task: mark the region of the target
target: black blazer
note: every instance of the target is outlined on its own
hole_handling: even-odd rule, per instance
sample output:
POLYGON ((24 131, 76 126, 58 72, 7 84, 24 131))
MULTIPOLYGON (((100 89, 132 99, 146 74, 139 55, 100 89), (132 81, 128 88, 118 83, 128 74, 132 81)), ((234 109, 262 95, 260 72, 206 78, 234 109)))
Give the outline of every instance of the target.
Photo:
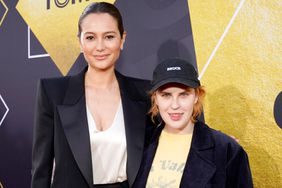
MULTIPOLYGON (((35 116, 35 122, 32 161, 32 177, 31 188, 37 188, 57 187, 60 188, 86 188, 93 187, 92 160, 91 162, 90 142, 86 112, 85 92, 84 79, 87 68, 78 75, 58 78, 44 79, 40 80, 38 88, 37 101, 35 116), (53 169, 53 160, 55 160, 55 166, 53 179, 51 184, 52 171, 53 169)), ((141 162, 144 144, 145 130, 145 126, 149 119, 146 114, 150 105, 150 101, 145 92, 150 86, 148 81, 127 77, 122 75, 116 71, 116 75, 120 89, 123 108, 125 125, 127 148, 127 165, 126 169, 129 185, 133 184, 141 162)))
MULTIPOLYGON (((180 188, 249 188, 253 187, 252 178, 247 155, 241 146, 231 138, 220 132, 210 128, 202 122, 197 122, 195 125, 190 150, 182 176, 180 186, 180 188)), ((151 143, 145 151, 139 173, 133 186, 133 188, 145 188, 146 186, 147 180, 153 161, 158 145, 159 137, 164 126, 160 125, 154 132, 152 138, 151 143)))

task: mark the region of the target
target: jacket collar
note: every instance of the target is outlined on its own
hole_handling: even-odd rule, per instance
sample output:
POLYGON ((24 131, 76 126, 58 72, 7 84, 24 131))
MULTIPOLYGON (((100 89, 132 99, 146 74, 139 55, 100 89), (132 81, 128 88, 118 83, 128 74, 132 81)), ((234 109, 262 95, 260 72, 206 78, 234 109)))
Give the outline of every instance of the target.
MULTIPOLYGON (((200 188, 205 186, 213 176, 216 170, 216 166, 213 162, 213 155, 214 141, 211 134, 210 129, 202 122, 199 121, 195 123, 192 139, 191 146, 182 177, 180 187, 198 187, 200 188)), ((163 123, 156 129, 152 137, 152 146, 156 152, 159 137, 164 127, 163 123)), ((151 154, 149 160, 153 163, 153 158, 155 154, 151 154)))
POLYGON ((69 77, 68 87, 65 94, 64 100, 62 105, 58 105, 58 111, 66 137, 73 155, 79 168, 86 180, 90 187, 94 186, 93 185, 92 162, 90 152, 90 138, 88 129, 88 125, 86 113, 85 89, 84 82, 85 72, 88 70, 86 68, 78 74, 73 76, 69 77))
MULTIPOLYGON (((214 141, 210 132, 210 130, 208 126, 202 122, 201 121, 197 121, 195 124, 193 134, 191 145, 191 149, 198 151, 206 150, 210 149, 214 147, 214 141)), ((158 142, 159 137, 164 127, 164 123, 160 123, 156 128, 152 136, 151 142, 158 142)))
POLYGON ((121 95, 122 104, 124 112, 125 129, 126 133, 127 149, 127 176, 130 187, 132 186, 137 174, 139 167, 141 163, 145 140, 145 133, 146 117, 148 105, 150 101, 148 97, 146 98, 143 89, 140 94, 139 87, 143 87, 140 85, 136 86, 129 82, 129 78, 124 76, 116 71, 115 73, 119 84, 121 95))
POLYGON ((201 151, 209 149, 214 147, 214 141, 210 132, 210 130, 207 125, 202 122, 198 121, 195 123, 193 135, 192 142, 191 147, 192 145, 192 149, 199 151, 201 151))
POLYGON ((195 125, 192 139, 191 148, 188 157, 186 166, 184 170, 182 178, 180 187, 187 187, 189 184, 189 187, 205 187, 213 176, 216 170, 216 166, 213 162, 214 153, 213 155, 214 142, 209 128, 203 123, 198 121, 195 125))

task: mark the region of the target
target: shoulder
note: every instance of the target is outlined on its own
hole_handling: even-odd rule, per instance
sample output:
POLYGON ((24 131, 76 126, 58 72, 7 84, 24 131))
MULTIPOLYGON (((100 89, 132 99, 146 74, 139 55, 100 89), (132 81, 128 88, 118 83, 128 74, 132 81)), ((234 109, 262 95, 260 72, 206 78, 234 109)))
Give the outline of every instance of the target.
POLYGON ((78 73, 73 75, 67 76, 63 76, 47 78, 41 78, 39 81, 39 85, 42 85, 44 88, 49 89, 55 89, 59 91, 62 90, 64 90, 69 86, 70 82, 75 85, 80 85, 84 84, 84 80, 85 72, 86 72, 88 67, 86 67, 83 69, 78 73))
POLYGON ((76 74, 69 76, 64 76, 48 78, 43 78, 39 80, 39 84, 38 85, 43 88, 49 93, 58 92, 65 92, 71 84, 72 85, 80 85, 78 86, 84 85, 84 78, 87 68, 86 66, 83 70, 76 74))
POLYGON ((53 94, 63 92, 67 89, 68 83, 70 79, 70 76, 66 76, 64 77, 45 78, 41 78, 38 83, 38 85, 39 89, 44 91, 44 92, 52 95, 53 94))
POLYGON ((149 100, 148 90, 149 91, 151 87, 151 84, 149 80, 142 79, 126 76, 116 71, 117 79, 118 79, 121 91, 126 93, 127 94, 132 98, 139 100, 149 100))
POLYGON ((229 174, 234 174, 238 175, 238 173, 242 174, 246 174, 246 177, 250 177, 250 171, 249 167, 248 156, 246 152, 241 145, 232 138, 224 133, 220 131, 210 128, 206 124, 197 122, 197 129, 195 125, 194 130, 198 130, 197 131, 196 135, 194 131, 194 133, 197 139, 195 139, 193 147, 199 151, 210 151, 208 152, 201 152, 204 157, 209 160, 213 162, 216 166, 219 172, 227 168, 229 174))
POLYGON ((230 150, 236 151, 243 150, 242 146, 236 141, 231 137, 228 135, 218 130, 217 130, 210 128, 211 132, 211 134, 212 134, 215 141, 217 147, 226 147, 230 150))
POLYGON ((142 79, 130 77, 128 77, 127 76, 125 77, 129 80, 128 81, 138 86, 143 86, 143 87, 148 89, 149 90, 151 86, 151 84, 149 80, 142 79))
POLYGON ((63 100, 69 87, 70 81, 73 76, 61 76, 63 77, 44 78, 42 78, 38 81, 37 92, 38 97, 44 98, 46 97, 49 101, 53 101, 53 103, 61 103, 63 100))
POLYGON ((151 84, 149 80, 140 79, 136 78, 128 77, 127 78, 131 86, 135 86, 134 87, 139 94, 144 97, 148 97, 148 93, 151 87, 151 84))
POLYGON ((47 78, 43 78, 39 79, 39 84, 43 86, 44 88, 49 89, 56 88, 60 88, 62 86, 67 85, 70 78, 70 76, 65 76, 63 77, 59 77, 47 78))
POLYGON ((200 123, 199 121, 198 126, 203 127, 200 129, 206 129, 206 134, 207 134, 211 137, 213 144, 214 142, 215 150, 216 150, 224 152, 228 152, 228 154, 234 154, 238 152, 245 152, 242 146, 230 136, 218 130, 216 130, 201 122, 200 123))

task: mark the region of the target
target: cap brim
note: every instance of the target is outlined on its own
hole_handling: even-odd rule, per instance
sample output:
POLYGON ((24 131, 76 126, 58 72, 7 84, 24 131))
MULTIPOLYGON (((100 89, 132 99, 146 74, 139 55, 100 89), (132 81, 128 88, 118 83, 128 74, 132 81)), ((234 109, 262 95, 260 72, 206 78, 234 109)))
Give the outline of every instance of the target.
POLYGON ((150 91, 150 92, 154 92, 155 91, 159 88, 167 84, 172 83, 177 83, 185 85, 192 88, 196 88, 200 86, 200 82, 198 81, 199 82, 192 80, 183 79, 177 78, 168 78, 170 79, 166 79, 154 84, 154 83, 152 84, 153 86, 150 91))

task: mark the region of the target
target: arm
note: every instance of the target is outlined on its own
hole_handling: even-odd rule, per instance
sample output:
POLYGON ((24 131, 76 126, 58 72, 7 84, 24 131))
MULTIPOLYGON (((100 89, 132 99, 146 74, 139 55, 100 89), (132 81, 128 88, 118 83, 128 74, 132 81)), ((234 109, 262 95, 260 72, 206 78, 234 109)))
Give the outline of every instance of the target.
POLYGON ((35 114, 34 135, 33 140, 32 163, 32 175, 31 188, 45 188, 50 187, 51 183, 52 170, 53 166, 54 153, 53 146, 53 109, 51 103, 48 98, 45 91, 44 86, 44 82, 40 81, 38 86, 36 107, 35 110, 35 114))
POLYGON ((230 160, 227 165, 227 180, 226 187, 251 188, 253 187, 252 177, 247 154, 241 146, 238 147, 240 148, 236 148, 236 150, 234 154, 232 155, 230 160))

